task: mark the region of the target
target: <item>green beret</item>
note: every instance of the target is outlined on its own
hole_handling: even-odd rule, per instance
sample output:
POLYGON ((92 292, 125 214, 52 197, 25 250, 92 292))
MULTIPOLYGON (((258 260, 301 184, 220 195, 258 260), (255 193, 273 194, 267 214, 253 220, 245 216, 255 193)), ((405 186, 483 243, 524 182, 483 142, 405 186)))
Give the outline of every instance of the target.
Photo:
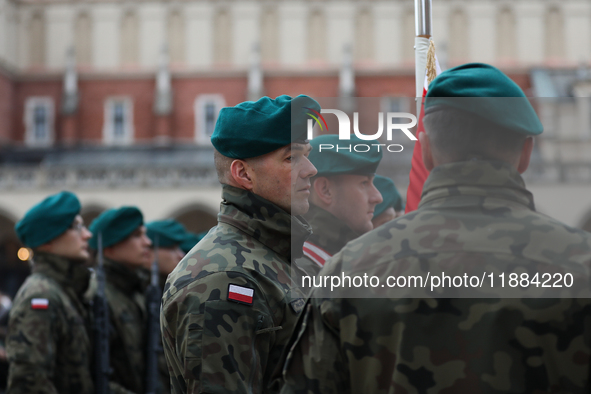
POLYGON ((393 207, 395 211, 402 211, 403 209, 402 198, 397 189, 393 181, 389 178, 380 175, 376 175, 373 182, 375 186, 381 194, 383 199, 382 203, 377 205, 374 210, 374 218, 380 215, 387 209, 390 207, 393 207))
POLYGON ((181 243, 180 247, 183 252, 188 253, 209 231, 209 230, 197 234, 189 232, 186 233, 185 240, 181 243))
POLYGON ((307 113, 312 109, 319 112, 321 108, 316 101, 308 96, 300 95, 293 99, 289 96, 283 95, 274 99, 264 97, 255 102, 247 101, 232 107, 222 108, 218 116, 214 131, 211 137, 211 141, 216 150, 226 157, 237 159, 245 159, 259 156, 269 153, 293 142, 304 142, 307 138, 307 120, 311 118, 307 113))
POLYGON ((102 212, 98 217, 94 219, 89 228, 93 235, 89 242, 89 246, 94 249, 98 249, 97 240, 98 242, 98 234, 102 232, 102 243, 104 248, 114 245, 123 240, 144 223, 142 213, 137 207, 129 206, 125 206, 117 209, 115 208, 102 212))
POLYGON ((478 63, 470 63, 450 69, 437 76, 429 86, 425 101, 425 115, 447 107, 451 107, 471 113, 481 117, 508 130, 527 135, 540 135, 543 131, 543 127, 536 113, 520 87, 502 72, 498 69, 490 65, 478 63))
POLYGON ((81 205, 75 194, 67 191, 63 191, 45 198, 45 199, 31 208, 19 222, 15 226, 15 230, 20 241, 26 246, 31 248, 35 248, 48 242, 56 238, 61 235, 70 228, 76 216, 80 213, 81 205))
POLYGON ((153 221, 146 224, 147 235, 151 240, 153 244, 164 248, 176 246, 181 244, 185 241, 187 232, 184 226, 180 223, 172 219, 167 220, 153 221))
POLYGON ((382 158, 382 149, 371 145, 374 141, 368 141, 362 140, 355 135, 351 135, 349 140, 339 140, 339 136, 335 134, 317 136, 310 142, 312 149, 309 155, 309 159, 318 171, 317 176, 326 176, 343 174, 360 175, 369 175, 374 174, 382 158), (366 152, 356 152, 353 147, 358 144, 362 144, 371 148, 366 152))

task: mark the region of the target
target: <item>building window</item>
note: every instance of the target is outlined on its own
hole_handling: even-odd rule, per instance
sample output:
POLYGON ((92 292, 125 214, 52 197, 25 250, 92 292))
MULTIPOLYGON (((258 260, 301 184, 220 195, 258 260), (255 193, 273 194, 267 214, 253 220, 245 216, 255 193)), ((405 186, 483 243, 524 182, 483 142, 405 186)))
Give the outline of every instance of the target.
POLYGON ((53 123, 54 125, 54 106, 53 99, 49 97, 31 97, 27 99, 25 106, 25 118, 24 120, 26 129, 25 142, 27 146, 49 146, 53 144, 54 140, 53 123))
POLYGON ((219 112, 222 108, 226 106, 225 101, 223 96, 218 94, 208 94, 206 95, 201 95, 196 98, 194 107, 195 113, 195 140, 197 143, 204 144, 210 143, 210 138, 213 133, 219 112))
POLYGON ((132 99, 125 97, 119 98, 110 98, 105 101, 105 117, 103 131, 103 140, 106 145, 127 145, 132 143, 134 135, 133 124, 133 110, 132 99))

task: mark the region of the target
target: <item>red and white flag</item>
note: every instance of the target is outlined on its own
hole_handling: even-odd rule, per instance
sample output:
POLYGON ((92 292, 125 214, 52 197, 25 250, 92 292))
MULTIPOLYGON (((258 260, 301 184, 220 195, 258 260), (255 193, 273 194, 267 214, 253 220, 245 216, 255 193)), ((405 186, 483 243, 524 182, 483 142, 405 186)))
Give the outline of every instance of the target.
POLYGON ((424 132, 423 117, 424 119, 424 102, 428 89, 429 85, 441 71, 435 52, 435 47, 432 40, 429 45, 422 98, 421 108, 416 132, 417 141, 415 142, 411 164, 411 170, 409 176, 409 186, 407 192, 407 196, 405 209, 405 213, 411 212, 417 209, 421 198, 424 183, 429 175, 429 171, 424 166, 420 141, 418 139, 420 133, 424 132))
POLYGON ((35 298, 31 299, 31 308, 37 310, 47 310, 49 304, 48 299, 42 298, 35 298))
POLYGON ((254 293, 254 289, 236 285, 230 284, 228 290, 228 300, 246 304, 252 305, 253 301, 254 293))

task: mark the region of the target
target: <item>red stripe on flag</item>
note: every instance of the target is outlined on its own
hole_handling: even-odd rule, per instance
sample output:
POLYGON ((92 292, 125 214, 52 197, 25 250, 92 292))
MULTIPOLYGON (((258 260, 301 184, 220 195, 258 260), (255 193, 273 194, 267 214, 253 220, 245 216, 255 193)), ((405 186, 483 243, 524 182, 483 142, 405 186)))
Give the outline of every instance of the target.
MULTIPOLYGON (((422 157, 422 151, 420 141, 418 138, 420 133, 424 132, 423 117, 424 119, 424 108, 421 108, 421 113, 418 122, 417 131, 416 135, 417 139, 414 146, 411 164, 411 170, 409 176, 409 186, 407 190, 407 197, 405 209, 405 213, 411 212, 417 209, 421 198, 424 183, 429 175, 429 171, 425 168, 422 157)), ((424 99, 428 90, 423 89, 423 95, 422 106, 424 106, 424 99)))
POLYGON ((231 300, 233 300, 251 304, 253 301, 253 297, 233 292, 229 292, 228 297, 231 300))

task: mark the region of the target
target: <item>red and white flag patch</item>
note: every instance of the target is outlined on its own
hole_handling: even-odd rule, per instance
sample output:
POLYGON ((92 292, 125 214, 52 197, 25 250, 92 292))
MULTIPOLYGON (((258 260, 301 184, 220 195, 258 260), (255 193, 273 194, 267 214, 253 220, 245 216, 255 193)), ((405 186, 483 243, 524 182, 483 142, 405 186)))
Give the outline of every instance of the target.
POLYGON ((31 301, 31 307, 32 309, 41 310, 47 310, 49 304, 48 299, 42 298, 33 298, 31 301))
POLYGON ((253 305, 254 289, 249 288, 241 286, 230 284, 228 290, 228 300, 229 300, 250 305, 253 305))
POLYGON ((326 261, 333 256, 318 246, 306 241, 303 246, 303 251, 304 255, 310 259, 320 267, 323 267, 326 261))

